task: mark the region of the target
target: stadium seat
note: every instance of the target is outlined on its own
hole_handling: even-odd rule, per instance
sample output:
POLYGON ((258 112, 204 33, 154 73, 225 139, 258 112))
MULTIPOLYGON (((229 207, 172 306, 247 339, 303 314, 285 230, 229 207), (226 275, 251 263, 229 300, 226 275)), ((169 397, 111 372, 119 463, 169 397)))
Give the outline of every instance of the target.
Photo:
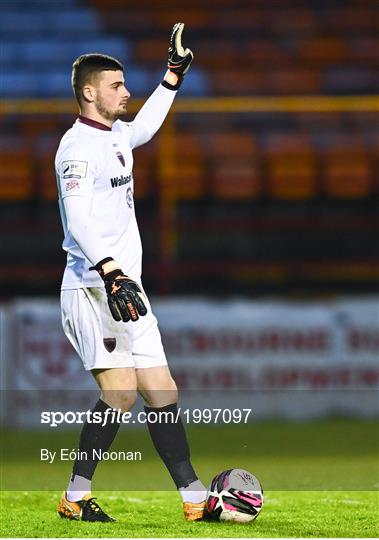
POLYGON ((38 193, 40 198, 45 201, 57 201, 58 197, 58 191, 54 165, 55 153, 55 148, 49 152, 46 152, 40 155, 38 159, 38 165, 41 172, 38 178, 39 185, 39 189, 38 193))
POLYGON ((246 51, 242 43, 237 40, 227 40, 221 36, 210 36, 206 39, 197 39, 197 47, 201 52, 198 60, 201 66, 205 66, 213 71, 219 69, 227 70, 232 69, 240 64, 241 59, 246 52, 246 51), (214 54, 216 50, 218 54, 214 54))
POLYGON ((326 65, 344 62, 347 58, 347 49, 345 40, 343 38, 328 36, 326 37, 320 36, 300 40, 297 44, 296 51, 296 56, 300 61, 309 65, 318 64, 326 65))
POLYGON ((210 76, 212 89, 214 94, 229 95, 244 95, 259 94, 264 91, 265 85, 264 72, 258 70, 256 71, 231 68, 230 70, 211 71, 210 76))
POLYGON ((299 36, 308 35, 315 32, 317 25, 317 17, 313 10, 308 7, 304 1, 300 4, 292 4, 283 5, 283 3, 279 4, 274 2, 272 5, 266 5, 266 23, 275 35, 284 35, 299 36))
POLYGON ((376 87, 377 69, 372 69, 368 67, 348 66, 340 66, 326 70, 324 74, 322 86, 324 91, 329 93, 346 94, 350 95, 352 93, 370 93, 372 89, 376 87))
POLYGON ((173 171, 171 173, 170 177, 173 193, 175 193, 175 197, 180 200, 188 200, 197 199, 203 197, 207 189, 204 168, 201 161, 194 161, 183 164, 173 171))
POLYGON ((262 180, 257 161, 247 162, 227 162, 224 164, 219 164, 214 167, 211 178, 211 194, 215 197, 221 199, 235 200, 248 199, 258 199, 262 194, 262 180))
MULTIPOLYGON (((5 72, 2 76, 2 84, 0 88, 0 96, 9 98, 24 97, 72 97, 72 92, 70 72, 67 68, 65 71, 41 73, 36 74, 30 71, 5 72)), ((153 77, 151 73, 145 69, 130 66, 126 74, 126 83, 132 94, 137 95, 145 95, 153 90, 160 80, 160 77, 153 77)))
POLYGON ((29 145, 33 145, 37 150, 41 144, 45 148, 47 140, 52 145, 57 146, 60 139, 68 128, 72 125, 74 118, 71 117, 68 119, 63 118, 54 114, 44 115, 45 116, 35 115, 28 115, 23 118, 21 124, 21 131, 27 140, 29 145))
POLYGON ((99 17, 95 11, 76 6, 74 9, 44 9, 50 4, 46 2, 43 9, 23 9, 17 10, 1 11, 0 22, 0 33, 12 35, 25 33, 30 38, 31 34, 49 33, 53 35, 59 32, 90 32, 100 31, 99 17))
POLYGON ((134 186, 134 197, 137 199, 143 199, 155 193, 157 186, 157 140, 153 139, 149 144, 141 146, 134 151, 134 162, 133 166, 134 186))
POLYGON ((248 10, 244 9, 238 9, 235 5, 233 6, 229 1, 229 6, 223 9, 215 9, 212 14, 215 28, 220 28, 222 32, 234 28, 242 30, 260 31, 266 25, 268 17, 267 11, 260 6, 250 6, 248 10))
POLYGON ((29 66, 34 66, 36 61, 46 63, 53 65, 65 64, 64 69, 69 70, 73 61, 82 54, 95 51, 111 55, 123 61, 128 60, 130 55, 130 47, 127 41, 117 37, 90 39, 82 37, 68 43, 63 40, 58 38, 18 41, 7 41, 2 48, 2 54, 0 60, 1 65, 8 66, 10 70, 16 61, 18 66, 25 69, 29 66))
POLYGON ((256 138, 250 132, 236 131, 224 131, 226 132, 206 133, 204 135, 204 139, 208 154, 208 159, 222 161, 252 159, 258 151, 256 138))
POLYGON ((151 194, 152 190, 152 185, 154 177, 151 166, 149 160, 143 159, 138 159, 135 163, 133 168, 134 184, 134 197, 137 199, 142 199, 147 197, 151 194))
POLYGON ((341 4, 341 7, 332 8, 327 10, 324 16, 323 21, 324 26, 329 30, 336 33, 344 33, 349 34, 354 33, 359 35, 370 32, 377 32, 377 7, 374 2, 371 2, 371 6, 362 6, 355 2, 351 5, 345 5, 341 4))
POLYGON ((32 166, 29 151, 26 148, 22 149, 0 149, 0 201, 16 201, 25 200, 31 197, 34 192, 32 166))
POLYGON ((250 40, 245 49, 248 56, 253 65, 257 64, 264 66, 271 65, 275 66, 282 65, 283 62, 287 62, 290 58, 290 54, 285 48, 280 41, 269 39, 261 40, 253 39, 255 40, 250 40))
POLYGON ((175 139, 174 168, 167 171, 166 180, 176 198, 180 200, 188 200, 200 198, 205 194, 207 188, 206 183, 206 176, 204 163, 202 154, 200 144, 195 134, 187 132, 178 132, 175 139))
POLYGON ((332 198, 348 199, 365 198, 371 195, 373 188, 373 179, 374 175, 372 170, 370 161, 365 152, 357 153, 352 149, 344 153, 338 153, 325 157, 324 162, 323 178, 325 195, 332 198))
POLYGON ((279 156, 271 157, 268 165, 269 173, 268 185, 270 194, 273 198, 291 200, 310 200, 316 197, 318 193, 318 186, 316 173, 315 160, 313 156, 297 156, 296 155, 279 156))
POLYGON ((157 38, 149 38, 139 41, 135 45, 135 58, 138 62, 151 63, 162 63, 162 59, 165 57, 167 50, 167 37, 161 37, 157 38))
POLYGON ((349 50, 349 54, 355 62, 359 61, 360 65, 369 65, 373 67, 373 68, 377 67, 378 61, 378 41, 375 36, 371 36, 355 37, 355 36, 350 39, 348 44, 349 50))
POLYGON ((266 157, 267 183, 270 196, 275 199, 288 200, 310 200, 316 197, 319 193, 315 154, 308 137, 304 134, 280 133, 270 136, 266 143, 266 157))
POLYGON ((316 94, 321 92, 321 77, 318 69, 306 68, 296 68, 290 67, 282 68, 280 67, 275 69, 267 69, 265 72, 265 91, 271 94, 285 94, 316 94))
MULTIPOLYGON (((211 92, 211 84, 207 73, 203 69, 196 67, 191 68, 191 76, 187 76, 180 89, 180 96, 194 96, 203 97, 209 95, 211 92)), ((154 79, 154 83, 155 85, 159 83, 165 71, 164 69, 158 71, 154 79)))
POLYGON ((239 131, 232 131, 223 133, 212 133, 205 134, 204 139, 208 154, 207 159, 209 163, 211 186, 211 193, 215 198, 230 199, 243 199, 256 198, 261 195, 261 178, 259 168, 259 152, 256 139, 253 135, 247 132, 239 131))
POLYGON ((176 159, 181 163, 185 161, 188 162, 188 161, 197 160, 202 154, 202 150, 200 142, 198 137, 196 133, 188 131, 177 130, 175 134, 175 155, 176 159))
POLYGON ((54 0, 54 3, 43 0, 3 0, 0 4, 0 13, 4 12, 14 11, 18 11, 37 10, 43 8, 49 10, 60 10, 63 8, 77 8, 80 0, 54 0))

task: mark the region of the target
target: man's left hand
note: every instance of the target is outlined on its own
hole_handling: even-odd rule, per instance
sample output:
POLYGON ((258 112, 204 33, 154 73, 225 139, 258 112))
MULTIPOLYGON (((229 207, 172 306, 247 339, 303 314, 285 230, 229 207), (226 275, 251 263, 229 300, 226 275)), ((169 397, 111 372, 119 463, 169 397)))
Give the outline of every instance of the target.
POLYGON ((181 40, 184 24, 180 22, 175 24, 172 29, 168 52, 168 70, 163 80, 167 83, 165 86, 169 85, 172 89, 177 90, 180 86, 191 65, 194 56, 192 52, 189 48, 184 49, 181 40))

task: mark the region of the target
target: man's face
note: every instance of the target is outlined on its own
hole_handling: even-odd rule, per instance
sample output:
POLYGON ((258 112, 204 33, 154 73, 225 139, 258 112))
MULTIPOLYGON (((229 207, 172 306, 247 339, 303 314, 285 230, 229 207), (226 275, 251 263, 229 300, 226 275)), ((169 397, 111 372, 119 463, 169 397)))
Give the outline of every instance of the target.
POLYGON ((126 88, 123 73, 122 71, 103 71, 98 74, 93 84, 95 91, 94 102, 97 112, 107 120, 114 121, 127 112, 127 102, 130 97, 130 94, 126 88))

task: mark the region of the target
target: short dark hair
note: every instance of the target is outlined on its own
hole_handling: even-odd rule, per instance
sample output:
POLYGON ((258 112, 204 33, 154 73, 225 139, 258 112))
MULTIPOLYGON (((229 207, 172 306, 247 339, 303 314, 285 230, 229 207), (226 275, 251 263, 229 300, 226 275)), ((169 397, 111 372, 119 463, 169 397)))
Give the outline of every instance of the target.
POLYGON ((82 91, 84 85, 91 82, 93 75, 100 73, 102 71, 124 71, 123 65, 113 57, 97 53, 88 54, 82 55, 75 60, 72 67, 72 85, 75 96, 79 104, 80 104, 83 98, 82 91))

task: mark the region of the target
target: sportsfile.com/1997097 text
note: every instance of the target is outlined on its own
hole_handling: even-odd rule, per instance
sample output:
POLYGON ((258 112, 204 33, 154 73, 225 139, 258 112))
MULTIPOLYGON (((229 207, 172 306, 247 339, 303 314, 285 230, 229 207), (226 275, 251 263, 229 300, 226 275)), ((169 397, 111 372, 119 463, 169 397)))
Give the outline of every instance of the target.
POLYGON ((172 412, 162 411, 150 411, 148 412, 142 411, 135 413, 129 411, 123 412, 119 409, 115 409, 109 408, 102 414, 88 410, 86 411, 45 411, 41 412, 41 424, 46 424, 52 427, 56 427, 62 424, 82 424, 86 422, 96 424, 100 424, 104 425, 108 422, 113 422, 129 424, 146 424, 148 421, 152 423, 178 423, 180 418, 186 423, 199 423, 210 424, 221 423, 230 424, 247 423, 252 411, 249 407, 241 409, 237 408, 232 409, 226 408, 206 408, 182 409, 179 407, 176 414, 172 412))

